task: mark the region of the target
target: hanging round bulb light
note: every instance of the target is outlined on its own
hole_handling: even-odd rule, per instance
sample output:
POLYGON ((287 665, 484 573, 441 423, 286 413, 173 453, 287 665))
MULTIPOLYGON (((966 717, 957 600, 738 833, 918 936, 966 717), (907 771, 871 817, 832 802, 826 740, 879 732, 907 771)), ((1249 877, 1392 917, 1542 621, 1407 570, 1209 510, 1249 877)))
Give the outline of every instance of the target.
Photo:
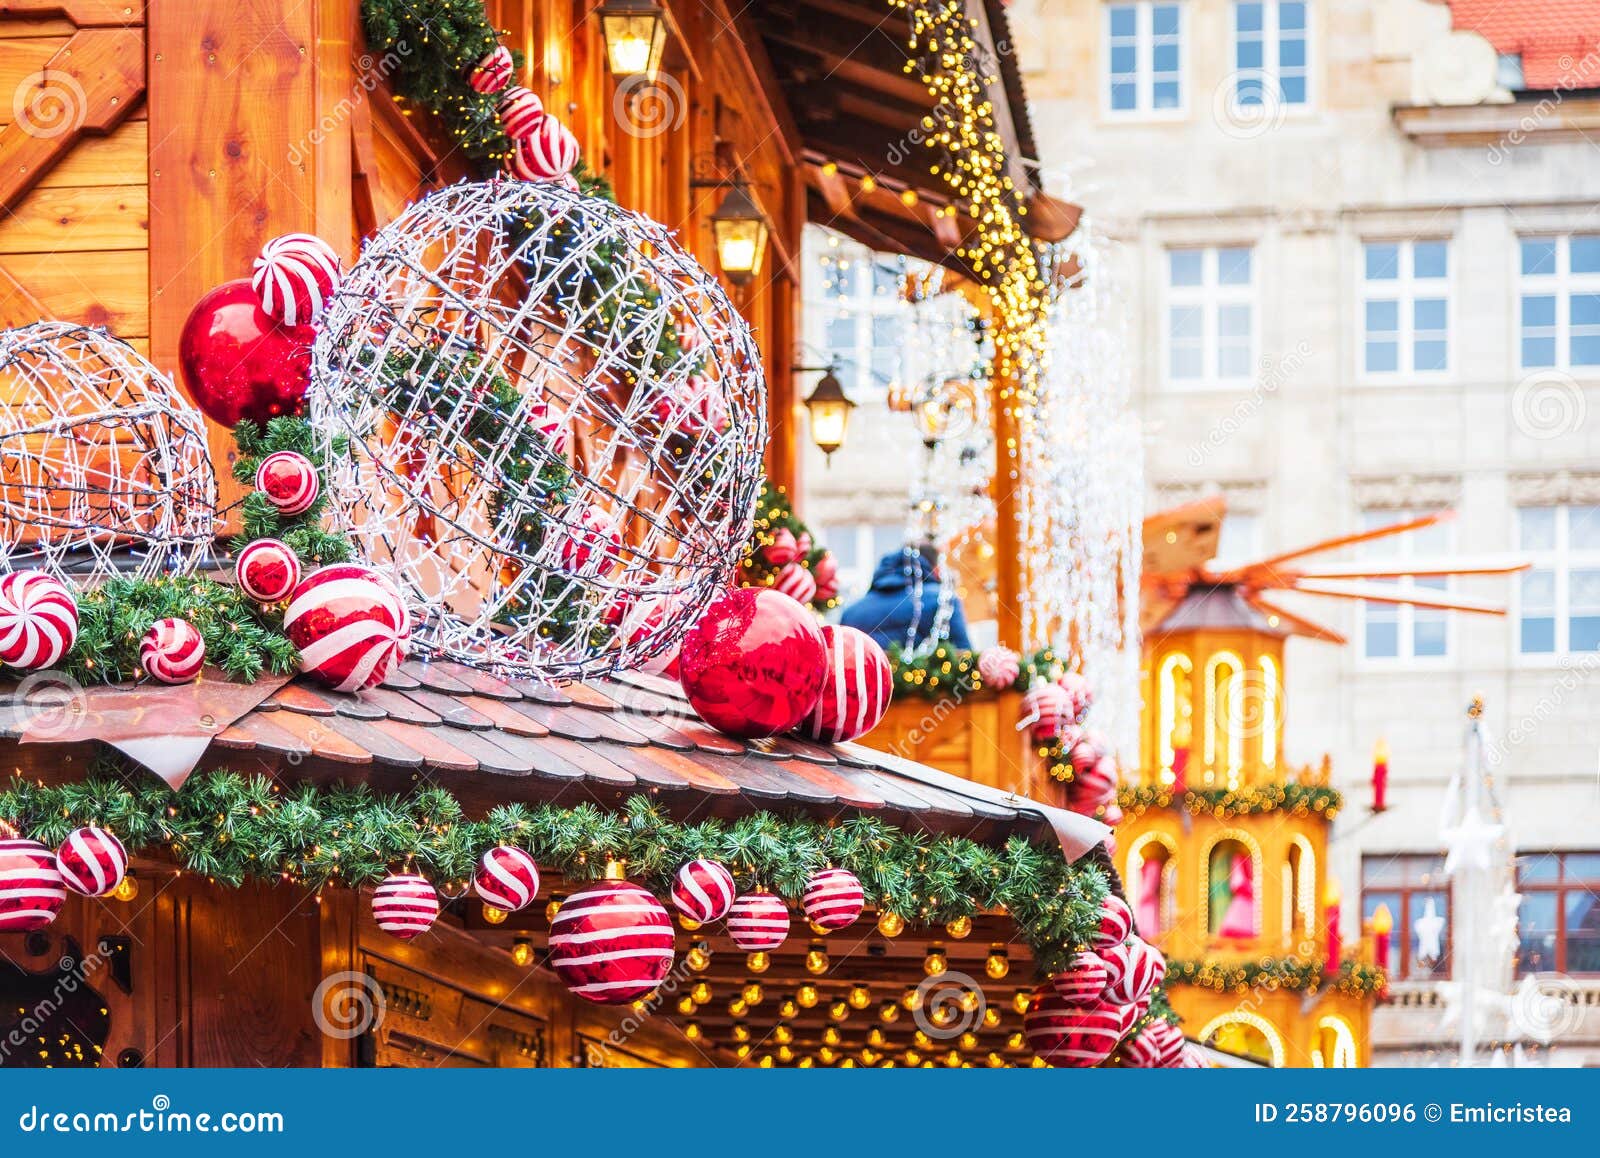
POLYGON ((512 960, 520 967, 526 967, 533 961, 534 953, 532 944, 527 938, 518 938, 512 943, 511 954, 512 960))
POLYGON ((822 975, 828 971, 830 964, 829 957, 825 946, 821 941, 811 943, 805 956, 804 965, 807 971, 814 975, 822 975))
POLYGON ((790 1046, 785 1044, 780 1046, 776 1053, 778 1060, 787 1064, 793 1061, 795 1055, 793 1050, 790 1046))
POLYGON ((759 982, 753 980, 746 983, 741 992, 741 997, 748 1006, 757 1006, 764 1000, 764 991, 759 982))
POLYGON ((731 1031, 734 1042, 746 1042, 750 1040, 751 1033, 748 1027, 742 1022, 736 1022, 732 1027, 731 1031))
POLYGON ((698 980, 690 990, 690 995, 695 1003, 703 1005, 708 1003, 712 1000, 713 992, 708 982, 704 980, 698 980))
POLYGON ((796 1001, 803 1008, 809 1009, 815 1007, 819 1001, 819 992, 813 984, 808 982, 800 985, 796 992, 796 1001))
POLYGON ((895 1001, 887 1001, 882 1004, 879 1009, 879 1019, 885 1023, 892 1023, 898 1019, 900 1012, 900 1006, 895 1001))
POLYGON ((901 935, 905 928, 905 919, 897 913, 886 910, 879 914, 876 927, 879 933, 886 938, 895 938, 901 935))
POLYGON ((948 961, 945 951, 941 946, 936 944, 930 947, 924 959, 923 966, 925 974, 930 977, 941 975, 947 971, 948 961))
POLYGON ((962 1011, 968 1013, 977 1012, 982 1002, 982 993, 975 989, 963 989, 958 999, 958 1003, 962 1011))
POLYGON ((700 1041, 703 1035, 703 1032, 699 1023, 691 1021, 685 1024, 683 1032, 687 1040, 694 1041, 700 1041))
POLYGON ((913 1012, 921 1008, 923 1001, 923 994, 921 988, 914 986, 908 986, 902 995, 901 1002, 902 1007, 908 1011, 913 1012))
POLYGON ((545 907, 545 914, 547 922, 553 922, 560 910, 564 898, 560 896, 552 896, 545 907))
POLYGON ((735 1049, 735 1055, 742 1059, 746 1058, 752 1053, 752 1046, 747 1042, 738 1045, 735 1049))
POLYGON ((1020 1030, 1012 1033, 1008 1036, 1006 1044, 1008 1049, 1017 1050, 1023 1048, 1026 1042, 1025 1036, 1020 1030))
POLYGON ((945 930, 952 939, 965 939, 972 932, 972 922, 970 917, 963 915, 952 919, 946 923, 945 930))
POLYGON ((787 1044, 793 1041, 793 1030, 788 1024, 781 1022, 774 1027, 772 1032, 773 1040, 780 1044, 787 1044))
POLYGON ((873 1027, 869 1032, 866 1039, 869 1045, 877 1047, 882 1047, 886 1042, 885 1036, 881 1028, 873 1027))
POLYGON ((1009 959, 1004 946, 996 943, 991 948, 985 962, 985 972, 988 977, 995 980, 1003 979, 1009 973, 1010 967, 1009 959))
POLYGON ((735 997, 729 1001, 727 1008, 729 1015, 735 1017, 743 1017, 748 1011, 748 1007, 744 1000, 740 997, 735 997))
POLYGON ((902 1054, 902 1059, 907 1066, 916 1067, 920 1065, 923 1059, 921 1053, 913 1049, 908 1049, 902 1054))
POLYGON ((1019 1014, 1026 1014, 1029 1007, 1030 997, 1028 990, 1018 989, 1013 996, 1012 1004, 1015 1011, 1019 1014))
POLYGON ((693 1014, 696 1010, 697 1006, 692 996, 685 995, 677 1002, 677 1008, 679 1013, 685 1015, 693 1014))
POLYGON ((863 984, 856 984, 850 988, 847 994, 847 1001, 851 1008, 857 1010, 865 1010, 871 1003, 871 994, 869 988, 863 984))
POLYGON ((765 951, 755 951, 747 955, 747 968, 750 972, 758 974, 764 973, 770 968, 771 962, 770 954, 765 951))
POLYGON ((110 896, 119 902, 128 903, 136 899, 139 894, 139 884, 130 870, 111 892, 110 896))
POLYGON ((816 1057, 824 1064, 832 1065, 837 1057, 837 1052, 832 1048, 825 1045, 818 1049, 816 1057))
POLYGON ((1002 1020, 1000 1010, 995 1006, 988 1004, 985 1008, 982 1019, 983 1025, 987 1028, 997 1028, 1002 1020))
POLYGON ((828 1014, 831 1021, 841 1022, 847 1019, 850 1013, 850 1006, 844 1000, 836 1000, 829 1005, 828 1014))
POLYGON ((792 1019, 798 1015, 799 1008, 797 1002, 792 998, 785 998, 780 1004, 778 1008, 779 1012, 779 1016, 785 1019, 792 1019))
POLYGON ((699 940, 692 942, 685 956, 685 962, 692 971, 699 972, 705 971, 711 963, 711 951, 708 941, 699 940))
POLYGON ((503 924, 509 916, 508 911, 488 904, 484 904, 481 911, 485 923, 492 926, 497 926, 503 924))
POLYGON ((842 1039, 840 1032, 835 1026, 826 1026, 823 1031, 821 1037, 822 1042, 826 1045, 835 1046, 839 1045, 842 1039))
POLYGON ((958 1047, 964 1050, 971 1050, 976 1048, 978 1043, 978 1037, 973 1033, 969 1031, 960 1035, 958 1039, 958 1047))

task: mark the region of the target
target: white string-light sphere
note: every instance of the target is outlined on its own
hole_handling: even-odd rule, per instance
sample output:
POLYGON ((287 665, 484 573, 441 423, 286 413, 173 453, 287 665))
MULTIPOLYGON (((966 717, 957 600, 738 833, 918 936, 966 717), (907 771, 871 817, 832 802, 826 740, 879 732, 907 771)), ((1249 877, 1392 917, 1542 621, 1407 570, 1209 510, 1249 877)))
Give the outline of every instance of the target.
POLYGON ((216 484, 202 417, 165 376, 125 342, 99 329, 49 320, 0 333, 0 566, 7 570, 37 569, 85 585, 119 574, 152 577, 190 572, 212 542, 216 503, 216 484))
POLYGON ((657 222, 550 182, 493 181, 447 187, 418 202, 375 236, 340 286, 315 347, 310 413, 329 441, 334 519, 369 563, 390 574, 417 616, 413 648, 464 662, 522 674, 568 679, 636 666, 669 654, 702 606, 728 580, 750 532, 766 434, 766 398, 759 352, 748 327, 715 280, 657 222))

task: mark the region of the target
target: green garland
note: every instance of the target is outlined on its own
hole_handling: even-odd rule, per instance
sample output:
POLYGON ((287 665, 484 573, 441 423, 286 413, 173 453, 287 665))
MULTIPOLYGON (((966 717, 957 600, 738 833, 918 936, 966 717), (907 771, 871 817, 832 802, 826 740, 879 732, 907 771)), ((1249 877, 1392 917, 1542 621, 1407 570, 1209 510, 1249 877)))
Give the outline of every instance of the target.
MULTIPOLYGON (((319 434, 307 420, 297 417, 282 416, 270 419, 264 427, 246 419, 232 431, 238 451, 231 471, 238 482, 252 489, 241 504, 241 534, 232 542, 235 551, 260 538, 278 538, 291 547, 304 565, 311 568, 349 561, 355 553, 347 538, 322 529, 322 517, 330 504, 329 463, 321 460, 319 434), (265 495, 253 489, 257 469, 265 456, 282 451, 292 451, 306 456, 318 470, 319 494, 309 509, 295 516, 283 516, 265 495)), ((344 455, 349 441, 341 436, 333 441, 333 454, 344 455)))
POLYGON ((1117 802, 1127 816, 1136 817, 1151 809, 1181 808, 1192 815, 1210 815, 1220 819, 1258 815, 1281 811, 1297 816, 1316 815, 1332 821, 1343 806, 1342 794, 1327 785, 1310 785, 1291 782, 1276 782, 1237 789, 1213 788, 1188 788, 1179 801, 1170 786, 1133 786, 1120 789, 1117 802))
POLYGON ((497 806, 482 820, 468 820, 454 796, 442 788, 424 788, 407 797, 377 795, 366 788, 300 786, 286 790, 267 778, 220 771, 195 775, 179 793, 143 777, 126 784, 100 774, 80 783, 47 786, 16 779, 0 796, 0 814, 30 836, 53 846, 79 825, 97 824, 115 833, 132 852, 166 850, 180 866, 230 886, 248 879, 286 879, 312 886, 371 883, 398 866, 411 865, 438 882, 467 882, 484 850, 506 842, 526 848, 540 863, 578 880, 599 878, 611 858, 624 861, 630 878, 664 894, 681 863, 699 856, 717 859, 734 871, 742 886, 761 885, 795 901, 814 870, 831 865, 849 868, 860 878, 869 903, 930 926, 1002 907, 1011 913, 1043 973, 1062 969, 1092 936, 1108 885, 1106 875, 1092 863, 1069 865, 1059 852, 1015 835, 999 848, 966 839, 905 831, 864 816, 827 824, 761 812, 730 822, 713 819, 685 825, 668 820, 648 797, 631 797, 619 813, 588 805, 497 806))
POLYGON ((1201 987, 1221 992, 1242 993, 1258 987, 1315 993, 1325 989, 1348 996, 1365 997, 1381 994, 1387 989, 1387 975, 1382 969, 1352 960, 1343 960, 1330 982, 1323 962, 1288 956, 1233 964, 1206 960, 1168 960, 1164 984, 1201 987))
MULTIPOLYGON (((811 547, 795 560, 814 574, 824 559, 831 558, 830 552, 815 541, 808 526, 796 514, 785 489, 764 479, 758 499, 752 532, 739 567, 738 583, 746 587, 770 587, 776 582, 781 568, 769 563, 764 556, 765 549, 773 544, 778 531, 787 530, 798 541, 812 543, 811 547)), ((839 598, 835 595, 825 598, 817 596, 808 605, 820 613, 839 605, 839 598)))
MULTIPOLYGON (((383 71, 394 76, 396 91, 438 117, 466 156, 484 163, 485 170, 498 170, 511 149, 498 113, 499 94, 481 94, 472 89, 467 79, 473 68, 500 43, 481 3, 469 0, 362 0, 362 19, 369 49, 382 57, 383 71)), ((518 68, 522 64, 520 54, 513 53, 518 68)))
POLYGON ((911 651, 900 645, 890 645, 889 656, 894 673, 894 690, 896 695, 918 696, 931 700, 941 699, 948 695, 995 694, 1007 691, 1025 691, 1035 683, 1054 680, 1066 670, 1066 665, 1051 648, 1045 647, 1020 658, 1018 679, 1004 689, 985 684, 978 670, 979 650, 957 648, 946 639, 928 650, 911 651))

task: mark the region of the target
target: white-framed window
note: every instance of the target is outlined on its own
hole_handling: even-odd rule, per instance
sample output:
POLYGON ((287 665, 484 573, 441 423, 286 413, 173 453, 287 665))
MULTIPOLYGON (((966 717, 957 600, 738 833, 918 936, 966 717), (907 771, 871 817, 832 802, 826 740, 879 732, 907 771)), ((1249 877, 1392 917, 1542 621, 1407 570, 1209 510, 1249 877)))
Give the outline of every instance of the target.
POLYGON ((1517 652, 1524 656, 1555 656, 1600 650, 1600 506, 1526 506, 1517 510, 1517 550, 1534 564, 1517 578, 1517 652))
POLYGON ((1361 293, 1362 347, 1360 354, 1362 373, 1368 378, 1439 376, 1449 373, 1451 292, 1449 241, 1441 240, 1374 240, 1363 244, 1361 293))
POLYGON ((1186 386, 1239 383, 1252 379, 1256 363, 1254 262, 1252 246, 1238 246, 1168 249, 1165 332, 1165 365, 1168 382, 1186 386))
POLYGON ((906 525, 902 522, 890 524, 839 524, 813 527, 817 544, 827 547, 833 555, 836 565, 841 608, 864 595, 869 587, 878 561, 890 552, 901 550, 906 542, 906 525))
POLYGON ((1521 366, 1525 369, 1555 368, 1560 369, 1600 368, 1600 233, 1595 234, 1522 237, 1519 242, 1520 301, 1519 306, 1519 341, 1521 366))
POLYGON ((1235 0, 1232 6, 1233 103, 1240 108, 1306 107, 1311 103, 1310 38, 1310 3, 1306 0, 1235 0))
POLYGON ((1122 0, 1104 5, 1104 105, 1107 112, 1118 116, 1157 115, 1180 115, 1185 108, 1184 38, 1187 15, 1183 0, 1122 0))
MULTIPOLYGON (((1448 659, 1451 649, 1451 613, 1444 610, 1364 600, 1361 613, 1361 659, 1376 663, 1424 663, 1448 659)), ((1453 546, 1452 523, 1444 522, 1413 531, 1372 541, 1362 553, 1362 561, 1385 566, 1444 562, 1453 546)), ((1369 582, 1391 585, 1404 594, 1447 593, 1452 583, 1448 577, 1426 576, 1405 576, 1392 579, 1376 579, 1369 582)), ((1371 530, 1419 517, 1427 512, 1385 509, 1363 511, 1362 529, 1371 530)))

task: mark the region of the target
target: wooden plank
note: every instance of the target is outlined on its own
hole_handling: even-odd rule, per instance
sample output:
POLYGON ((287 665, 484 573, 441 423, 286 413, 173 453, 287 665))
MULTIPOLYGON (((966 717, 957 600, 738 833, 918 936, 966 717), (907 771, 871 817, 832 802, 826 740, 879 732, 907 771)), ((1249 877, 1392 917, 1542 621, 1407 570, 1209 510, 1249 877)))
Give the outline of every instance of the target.
POLYGON ((143 23, 145 15, 145 0, 8 0, 0 5, 0 17, 60 17, 77 28, 130 26, 143 23))
POLYGON ((75 186, 148 186, 148 121, 130 114, 129 120, 104 137, 88 138, 82 141, 48 173, 37 182, 36 189, 75 186))
POLYGON ((77 29, 77 25, 67 18, 45 18, 33 19, 21 17, 0 18, 0 41, 15 39, 54 37, 64 40, 72 35, 77 29))
POLYGON ((44 316, 44 307, 25 285, 24 285, 0 265, 0 327, 13 328, 38 320, 44 316))
POLYGON ((126 186, 35 189, 10 211, 0 210, 0 254, 135 250, 148 250, 148 194, 143 186, 126 186))
POLYGON ((110 132, 132 112, 144 87, 144 36, 138 28, 94 28, 79 31, 34 73, 23 77, 14 91, 12 108, 26 113, 0 131, 0 206, 13 205, 85 137, 110 132))
MULTIPOLYGON (((150 333, 149 264, 145 251, 130 250, 114 252, 86 252, 66 254, 21 254, 0 256, 0 268, 26 287, 39 305, 39 312, 28 319, 51 318, 104 326, 124 338, 145 337, 150 333)), ((171 367, 176 361, 171 357, 164 364, 171 367)))
MULTIPOLYGON (((36 76, 55 55, 67 45, 71 35, 70 31, 67 36, 44 38, 14 38, 10 36, 0 40, 0 93, 11 94, 17 93, 31 77, 36 76)), ((14 102, 10 99, 0 100, 0 124, 9 124, 15 119, 14 102)))

